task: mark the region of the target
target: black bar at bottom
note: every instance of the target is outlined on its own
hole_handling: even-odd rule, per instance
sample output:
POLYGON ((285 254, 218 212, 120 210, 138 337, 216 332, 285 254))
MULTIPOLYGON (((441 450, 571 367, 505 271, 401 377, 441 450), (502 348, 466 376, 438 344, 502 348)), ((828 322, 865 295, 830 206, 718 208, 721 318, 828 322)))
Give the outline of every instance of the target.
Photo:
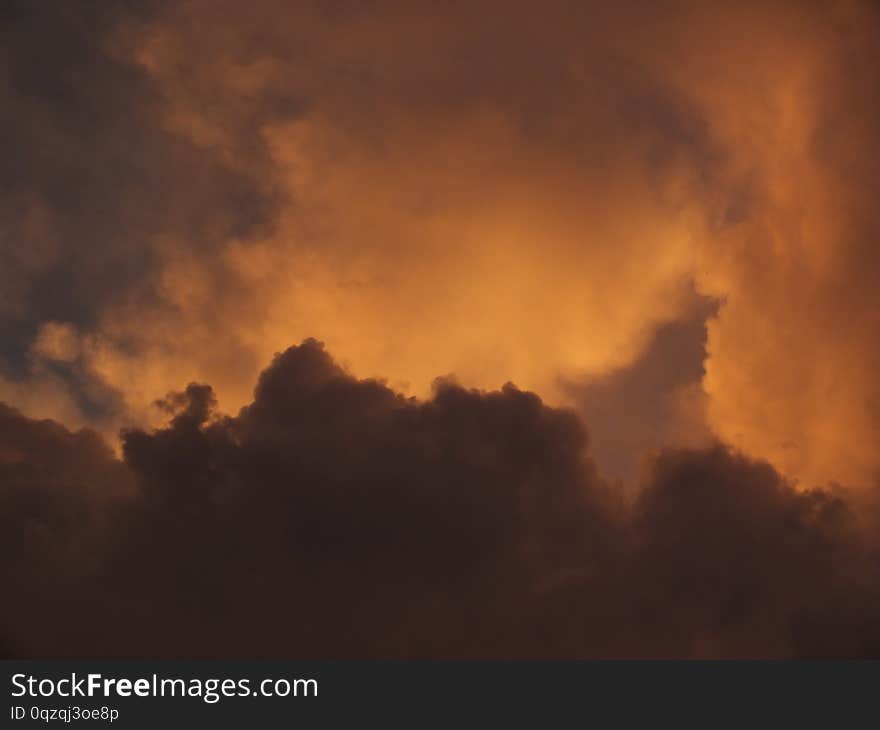
POLYGON ((591 662, 405 661, 177 662, 165 661, 97 662, 2 661, 7 701, 2 723, 3 727, 62 726, 131 728, 182 727, 372 726, 416 728, 440 723, 458 727, 495 727, 501 723, 547 727, 627 726, 661 721, 712 726, 719 722, 764 723, 826 722, 838 726, 874 717, 880 677, 880 662, 591 662))

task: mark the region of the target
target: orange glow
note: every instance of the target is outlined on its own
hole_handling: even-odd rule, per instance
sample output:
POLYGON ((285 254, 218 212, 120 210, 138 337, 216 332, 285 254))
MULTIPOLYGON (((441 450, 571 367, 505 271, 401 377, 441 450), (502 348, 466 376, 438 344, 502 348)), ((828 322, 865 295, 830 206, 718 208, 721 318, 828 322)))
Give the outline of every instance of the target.
POLYGON ((87 421, 47 364, 74 366, 121 397, 122 408, 100 426, 110 433, 123 423, 157 423, 155 399, 189 381, 209 381, 230 413, 249 401, 252 382, 274 353, 313 335, 357 376, 385 378, 395 388, 424 397, 436 376, 451 374, 468 387, 495 388, 510 380, 554 403, 567 403, 561 381, 596 379, 637 362, 659 326, 690 314, 693 290, 724 302, 708 326, 708 355, 702 388, 708 425, 719 438, 809 484, 834 480, 863 485, 877 472, 880 309, 876 284, 872 198, 850 166, 877 155, 872 113, 864 93, 876 87, 876 71, 857 62, 870 45, 875 12, 859 3, 837 3, 833 11, 785 3, 693 3, 668 12, 639 5, 594 13, 569 8, 572 24, 500 4, 497 13, 386 7, 336 20, 314 7, 269 2, 257 18, 240 3, 177 3, 151 25, 121 24, 106 44, 113 56, 149 78, 162 99, 161 123, 167 133, 211 154, 280 205, 272 225, 256 234, 220 240, 208 255, 189 246, 183 232, 168 231, 152 242, 162 267, 150 299, 139 292, 108 305, 92 325, 45 321, 31 346, 32 376, 28 384, 0 380, 0 398, 74 423, 87 421), (479 56, 486 37, 498 58, 479 56))

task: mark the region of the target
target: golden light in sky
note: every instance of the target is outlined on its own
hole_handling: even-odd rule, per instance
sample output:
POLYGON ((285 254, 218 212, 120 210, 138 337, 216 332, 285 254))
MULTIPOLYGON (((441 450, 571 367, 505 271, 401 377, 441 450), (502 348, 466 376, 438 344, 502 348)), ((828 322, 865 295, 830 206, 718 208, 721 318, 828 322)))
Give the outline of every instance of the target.
MULTIPOLYGON (((724 302, 709 320, 705 379, 708 426, 720 437, 809 484, 836 480, 864 482, 876 471, 873 346, 868 335, 877 311, 871 290, 848 288, 845 277, 857 270, 873 211, 847 159, 858 144, 873 145, 859 89, 870 82, 866 65, 841 89, 847 56, 871 52, 859 4, 836 7, 831 28, 824 10, 742 3, 678 8, 674 14, 632 6, 598 12, 570 7, 572 26, 507 7, 499 14, 409 8, 350 14, 343 22, 317 7, 276 5, 231 33, 228 19, 242 12, 233 5, 212 13, 195 1, 172 8, 148 23, 119 22, 104 41, 113 58, 144 75, 157 94, 157 124, 237 174, 278 207, 270 225, 240 235, 216 234, 205 251, 172 227, 144 241, 159 264, 148 283, 104 306, 89 325, 54 320, 41 323, 30 351, 35 362, 31 385, 6 381, 4 397, 46 415, 88 423, 40 367, 43 361, 74 363, 122 398, 104 426, 110 435, 120 423, 156 423, 152 401, 186 381, 210 381, 231 413, 248 401, 253 379, 275 351, 315 335, 357 375, 383 378, 404 392, 425 396, 437 375, 452 375, 465 385, 490 389, 510 380, 559 404, 569 404, 559 380, 599 378, 634 364, 660 326, 687 315, 696 304, 692 291, 724 302), (857 307, 857 321, 840 321, 857 307)), ((169 185, 186 172, 168 167, 169 185)))

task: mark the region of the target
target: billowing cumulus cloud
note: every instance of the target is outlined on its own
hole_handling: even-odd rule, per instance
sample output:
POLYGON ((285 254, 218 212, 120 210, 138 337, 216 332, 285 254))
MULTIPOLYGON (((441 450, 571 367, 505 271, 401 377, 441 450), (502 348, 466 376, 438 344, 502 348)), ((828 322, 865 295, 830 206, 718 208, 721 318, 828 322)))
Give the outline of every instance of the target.
POLYGON ((844 496, 824 491, 797 492, 772 468, 715 446, 701 451, 666 451, 656 457, 634 502, 624 502, 599 475, 587 452, 587 434, 575 413, 546 407, 536 395, 509 387, 488 394, 438 380, 430 400, 409 399, 373 380, 357 380, 336 365, 318 343, 310 340, 277 356, 260 377, 252 401, 234 418, 217 412, 211 387, 195 384, 162 400, 171 420, 157 431, 132 430, 124 436, 124 462, 117 461, 93 432, 72 433, 51 422, 34 422, 8 409, 0 413, 5 557, 2 578, 19 586, 2 605, 3 647, 19 656, 366 656, 473 657, 504 656, 875 656, 880 648, 877 542, 844 496))

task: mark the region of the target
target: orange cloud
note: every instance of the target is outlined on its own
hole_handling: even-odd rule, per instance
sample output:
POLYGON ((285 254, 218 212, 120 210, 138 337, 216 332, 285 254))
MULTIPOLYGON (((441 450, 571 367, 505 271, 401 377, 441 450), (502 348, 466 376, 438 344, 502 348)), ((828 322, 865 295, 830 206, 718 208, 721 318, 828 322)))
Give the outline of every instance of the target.
MULTIPOLYGON (((724 302, 708 324, 708 353, 701 393, 685 389, 718 436, 808 484, 833 480, 864 484, 876 472, 878 329, 876 232, 877 106, 868 100, 878 78, 870 62, 876 40, 877 12, 865 4, 693 3, 554 6, 540 9, 491 2, 476 8, 378 4, 369 11, 264 1, 256 13, 248 6, 191 1, 168 7, 157 18, 118 25, 106 44, 113 57, 146 77, 159 98, 160 127, 247 181, 256 196, 277 206, 269 223, 237 235, 218 225, 210 247, 194 246, 184 226, 150 237, 150 254, 160 264, 147 284, 108 304, 79 335, 75 367, 123 399, 117 422, 149 422, 158 418, 152 401, 186 380, 211 381, 227 411, 245 404, 260 364, 292 342, 316 335, 358 376, 380 376, 412 394, 426 394, 435 376, 451 372, 465 384, 488 388, 511 380, 557 403, 570 401, 560 382, 606 378, 637 362, 660 325, 689 316, 694 306, 693 289, 724 302)), ((38 363, 58 356, 45 328, 32 350, 38 363)), ((185 170, 169 170, 169 183, 188 201, 185 170)), ((193 214, 210 220, 222 211, 197 209, 193 214)))

